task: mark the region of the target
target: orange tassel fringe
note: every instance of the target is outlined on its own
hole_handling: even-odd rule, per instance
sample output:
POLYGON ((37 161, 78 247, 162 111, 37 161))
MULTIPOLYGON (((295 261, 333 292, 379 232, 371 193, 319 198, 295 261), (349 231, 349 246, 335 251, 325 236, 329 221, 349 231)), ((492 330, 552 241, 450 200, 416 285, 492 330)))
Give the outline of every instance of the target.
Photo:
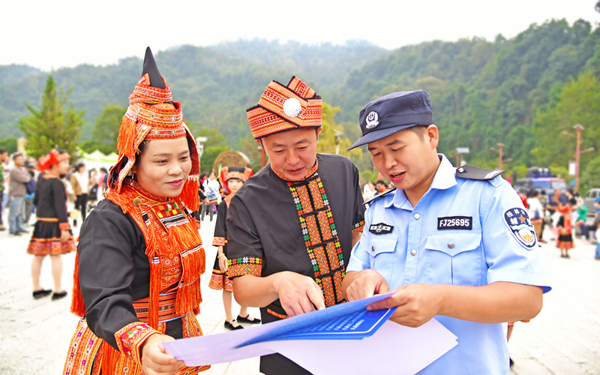
POLYGON ((117 148, 120 154, 122 154, 130 158, 134 156, 136 151, 135 150, 136 146, 135 144, 136 122, 125 115, 122 120, 121 126, 119 132, 117 148))
POLYGON ((70 311, 78 316, 83 317, 86 311, 86 307, 81 293, 79 279, 79 258, 78 251, 76 253, 75 266, 73 278, 73 282, 72 301, 70 311))
POLYGON ((149 302, 148 323, 153 329, 158 329, 158 313, 159 299, 161 280, 160 281, 161 270, 160 257, 152 257, 150 264, 150 283, 149 302))
POLYGON ((121 352, 115 349, 107 343, 103 342, 101 350, 102 350, 102 355, 101 374, 116 374, 116 369, 119 359, 121 352))
POLYGON ((197 211, 199 209, 200 205, 198 190, 199 190, 199 180, 197 176, 190 176, 185 183, 182 191, 179 196, 179 197, 189 210, 193 211, 197 211))

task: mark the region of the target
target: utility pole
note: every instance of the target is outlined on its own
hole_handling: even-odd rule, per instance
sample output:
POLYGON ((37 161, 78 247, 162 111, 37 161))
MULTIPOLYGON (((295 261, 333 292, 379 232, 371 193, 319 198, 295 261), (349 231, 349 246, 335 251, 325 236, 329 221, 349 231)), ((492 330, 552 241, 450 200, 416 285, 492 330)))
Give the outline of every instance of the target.
POLYGON ((499 153, 499 161, 498 165, 500 166, 497 168, 501 170, 503 165, 503 161, 508 162, 512 161, 512 159, 508 159, 504 160, 503 157, 503 150, 504 144, 502 143, 497 143, 498 149, 491 147, 490 150, 495 151, 499 153))
POLYGON ((581 147, 582 141, 581 132, 586 128, 579 124, 573 126, 576 131, 576 136, 564 130, 561 134, 576 138, 576 146, 575 159, 576 157, 575 166, 575 191, 579 191, 579 182, 580 160, 580 154, 596 150, 592 147, 585 150, 581 151, 581 147))
POLYGON ((580 163, 580 159, 581 149, 580 151, 581 143, 581 133, 584 128, 581 124, 577 124, 573 127, 575 128, 577 133, 576 154, 576 169, 575 174, 576 172, 575 181, 575 191, 579 191, 579 177, 580 163))

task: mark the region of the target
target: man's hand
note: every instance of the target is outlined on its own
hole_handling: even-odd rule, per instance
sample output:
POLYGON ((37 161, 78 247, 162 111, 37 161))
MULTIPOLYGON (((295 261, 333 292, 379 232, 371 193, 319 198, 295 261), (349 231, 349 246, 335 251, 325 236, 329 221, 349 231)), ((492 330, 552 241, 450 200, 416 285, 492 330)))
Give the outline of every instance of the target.
POLYGON ((367 269, 357 273, 353 281, 346 291, 347 301, 353 301, 371 297, 377 294, 383 294, 389 292, 389 287, 384 277, 372 269, 367 269))
POLYGON ((389 309, 397 306, 397 309, 390 319, 400 324, 411 327, 418 327, 424 324, 440 313, 443 301, 442 293, 438 293, 436 285, 422 284, 409 284, 396 289, 394 294, 390 298, 376 302, 368 306, 369 310, 389 309))
POLYGON ((290 317, 313 311, 326 308, 322 291, 312 278, 293 272, 285 271, 279 273, 273 285, 283 308, 290 317))
POLYGON ((160 334, 154 334, 148 338, 142 347, 142 364, 145 374, 152 375, 166 374, 171 375, 175 374, 180 368, 185 367, 185 363, 183 361, 179 361, 165 350, 160 343, 174 340, 172 337, 160 334))
POLYGON ((227 257, 224 254, 219 256, 219 267, 221 271, 221 272, 225 273, 227 271, 228 267, 228 261, 227 257))

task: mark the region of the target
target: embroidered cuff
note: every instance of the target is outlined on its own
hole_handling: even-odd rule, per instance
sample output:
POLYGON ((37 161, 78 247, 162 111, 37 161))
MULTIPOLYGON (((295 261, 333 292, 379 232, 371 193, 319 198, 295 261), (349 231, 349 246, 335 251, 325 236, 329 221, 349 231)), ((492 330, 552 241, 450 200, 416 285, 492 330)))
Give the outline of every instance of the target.
POLYGON ((59 223, 59 227, 61 231, 70 230, 71 228, 70 229, 70 225, 67 221, 66 223, 59 223))
POLYGON ((353 225, 352 227, 352 231, 353 233, 358 232, 362 232, 365 224, 364 220, 360 222, 353 225))
POLYGON ((247 275, 261 276, 262 272, 262 258, 254 257, 241 257, 239 258, 229 259, 228 262, 227 276, 230 278, 247 275))
POLYGON ((142 365, 141 358, 141 347, 150 336, 155 334, 159 334, 161 333, 143 322, 134 322, 124 327, 115 333, 115 337, 119 350, 134 360, 137 364, 142 365))
POLYGON ((214 237, 213 240, 212 245, 215 246, 225 246, 225 245, 227 242, 225 238, 223 237, 214 237))

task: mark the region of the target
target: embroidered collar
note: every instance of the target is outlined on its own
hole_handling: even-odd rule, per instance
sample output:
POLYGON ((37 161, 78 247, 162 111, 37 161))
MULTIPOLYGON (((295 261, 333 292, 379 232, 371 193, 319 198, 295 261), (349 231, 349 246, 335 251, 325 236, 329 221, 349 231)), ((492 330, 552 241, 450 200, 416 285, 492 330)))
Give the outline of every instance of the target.
POLYGON ((126 182, 140 195, 145 198, 151 201, 161 202, 165 202, 174 200, 174 198, 172 197, 164 197, 153 194, 147 191, 136 181, 132 179, 128 179, 126 182))
POLYGON ((302 179, 297 181, 293 180, 290 180, 286 178, 281 174, 274 170, 270 164, 271 169, 278 177, 287 182, 297 182, 305 180, 311 177, 317 172, 318 168, 318 159, 316 159, 315 164, 309 171, 307 175, 303 178, 302 179))
POLYGON ((43 174, 43 178, 46 179, 51 179, 53 178, 60 179, 59 176, 56 175, 50 172, 47 172, 43 174))

